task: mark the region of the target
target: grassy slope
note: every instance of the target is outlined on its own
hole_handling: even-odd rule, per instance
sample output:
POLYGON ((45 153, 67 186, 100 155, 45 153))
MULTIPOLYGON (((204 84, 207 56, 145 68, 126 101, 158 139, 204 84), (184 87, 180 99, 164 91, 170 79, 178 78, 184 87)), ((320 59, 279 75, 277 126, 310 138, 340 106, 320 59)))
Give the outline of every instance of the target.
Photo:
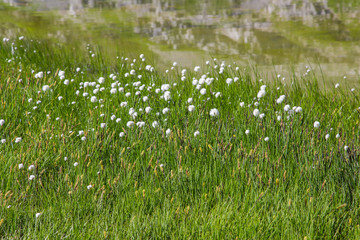
MULTIPOLYGON (((222 75, 211 66, 204 66, 201 71, 216 79, 211 85, 203 85, 208 91, 203 97, 191 83, 193 77, 199 78, 204 73, 186 72, 186 81, 181 81, 180 67, 167 73, 145 71, 145 64, 138 59, 133 67, 130 60, 118 60, 106 63, 97 51, 93 59, 81 50, 75 53, 34 42, 15 40, 13 46, 19 48, 11 55, 11 42, 0 44, 0 118, 6 121, 0 128, 1 137, 7 141, 0 145, 0 191, 1 217, 0 236, 5 239, 22 237, 26 239, 91 239, 166 238, 265 239, 324 238, 353 239, 359 235, 359 135, 358 90, 350 93, 349 86, 342 86, 331 92, 321 93, 317 86, 316 77, 311 74, 301 79, 292 79, 292 86, 286 86, 279 80, 268 79, 265 97, 261 98, 258 107, 253 106, 262 82, 250 78, 250 73, 227 67, 222 75), (96 82, 100 76, 105 76, 104 91, 95 94, 103 103, 93 103, 81 95, 85 90, 80 88, 80 82, 96 82), (109 94, 113 80, 108 77, 113 72, 120 83, 131 96, 126 98, 124 93, 109 94), (162 94, 154 91, 165 83, 178 83, 170 88, 171 100, 167 102, 160 98, 162 94), (129 128, 125 124, 132 119, 128 113, 131 106, 139 113, 134 122, 145 121, 146 126, 129 128), (288 114, 283 109, 285 104, 302 107, 302 113, 296 113, 286 120, 288 114), (141 84, 147 85, 137 97, 134 83, 138 74, 142 75, 141 84), (65 79, 75 79, 68 85, 64 85, 57 72, 65 69, 65 79), (195 111, 190 113, 187 109, 189 96, 194 99, 195 111), (252 113, 257 108, 266 115, 264 119, 255 118, 252 113), (217 108, 221 116, 213 118, 208 114, 211 108, 217 108), (39 80, 33 76, 40 71, 52 71, 39 80), (281 104, 276 104, 274 100, 284 93, 287 99, 281 104), (225 80, 239 76, 239 81, 228 86, 225 80), (86 141, 77 136, 80 129, 85 131, 86 141), (136 76, 123 77, 132 69, 136 69, 136 76), (148 114, 139 110, 151 105, 152 111, 148 114), (154 120, 160 122, 160 128, 154 129, 151 125, 154 120), (52 91, 42 92, 41 87, 49 84, 52 91), (119 124, 111 119, 112 113, 122 120, 119 124), (314 120, 322 124, 318 130, 313 127, 314 120), (210 92, 222 92, 218 99, 210 92), (121 108, 119 103, 128 101, 128 106, 121 108), (161 114, 165 107, 171 108, 169 113, 161 114), (22 137, 21 143, 15 143, 15 137, 22 137), (32 164, 36 165, 34 171, 26 169, 32 164), (171 134, 166 137, 165 129, 171 129, 171 134), (34 181, 27 180, 31 174, 35 175, 34 181), (76 67, 81 67, 83 73, 74 71, 76 67), (143 96, 149 96, 147 103, 142 101, 143 96), (108 123, 105 128, 100 128, 100 123, 108 123), (151 84, 155 84, 151 91, 146 88, 151 84), (119 137, 119 132, 125 132, 125 137, 119 137), (18 170, 21 162, 26 168, 18 170), (193 137, 196 130, 200 132, 199 136, 193 137), (240 107, 239 102, 245 102, 245 107, 240 107), (331 139, 324 140, 328 132, 331 139), (338 133, 342 136, 338 139, 334 137, 338 133), (346 144, 350 150, 343 151, 346 144), (251 134, 244 135, 248 128, 251 134), (42 213, 37 219, 35 213, 42 213), (88 191, 87 185, 94 186, 88 191), (283 120, 277 121, 279 114, 283 120), (80 91, 79 97, 74 93, 80 91), (267 143, 265 137, 271 138, 267 143)), ((88 87, 89 98, 95 87, 88 87)))

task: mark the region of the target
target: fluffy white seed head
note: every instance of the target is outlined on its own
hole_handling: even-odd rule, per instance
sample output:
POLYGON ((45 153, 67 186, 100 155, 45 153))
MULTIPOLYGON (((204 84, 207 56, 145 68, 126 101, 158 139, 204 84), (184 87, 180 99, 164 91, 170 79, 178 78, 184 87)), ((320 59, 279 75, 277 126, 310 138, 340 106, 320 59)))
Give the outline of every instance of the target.
POLYGON ((128 102, 121 102, 120 105, 120 107, 126 107, 128 104, 128 102))
POLYGON ((285 95, 281 95, 276 101, 277 104, 281 104, 285 99, 286 96, 285 95))
POLYGON ((132 121, 128 121, 127 123, 127 127, 130 128, 134 125, 134 122, 132 121))
POLYGON ((100 77, 98 80, 99 85, 100 84, 103 84, 105 82, 105 78, 104 77, 100 77))
POLYGON ((129 115, 131 116, 136 112, 134 108, 130 108, 129 111, 129 115))
POLYGON ((290 105, 285 105, 284 108, 285 113, 286 112, 290 110, 291 109, 290 105))
POLYGON ((39 72, 35 74, 35 78, 38 79, 39 78, 43 78, 43 72, 39 72))
POLYGON ((213 82, 214 78, 206 78, 205 82, 208 86, 209 85, 213 82))
POLYGON ((171 134, 171 130, 169 129, 167 129, 165 133, 166 133, 166 136, 169 136, 171 134))
POLYGON ((149 105, 148 107, 145 108, 145 111, 146 113, 150 113, 152 109, 149 105))
POLYGON ((165 91, 163 97, 165 101, 167 101, 171 99, 171 95, 170 91, 165 91))
POLYGON ((254 109, 253 114, 256 118, 257 117, 260 115, 260 111, 258 109, 254 109))
POLYGON ((326 134, 325 137, 326 141, 327 140, 330 138, 330 134, 326 134))
POLYGON ((163 114, 165 114, 169 112, 171 110, 168 108, 164 108, 162 111, 163 114))
POLYGON ((195 106, 194 105, 190 105, 188 108, 189 113, 190 112, 193 112, 195 110, 195 106))
POLYGON ((161 91, 168 91, 170 88, 170 84, 162 84, 161 87, 161 91))
POLYGON ((43 86, 42 87, 42 91, 45 92, 49 90, 50 89, 49 85, 45 85, 43 86))
POLYGON ((90 100, 92 103, 98 102, 97 101, 97 97, 96 96, 92 96, 90 100))
POLYGON ((257 98, 261 98, 265 96, 266 93, 265 90, 260 90, 257 95, 257 98))
POLYGON ((155 128, 159 126, 159 123, 156 121, 155 120, 152 124, 152 127, 155 128))
POLYGON ((142 128, 144 125, 145 127, 145 122, 141 121, 136 123, 137 127, 142 128))
POLYGON ((210 116, 215 117, 219 115, 219 111, 215 108, 214 108, 210 110, 210 116))

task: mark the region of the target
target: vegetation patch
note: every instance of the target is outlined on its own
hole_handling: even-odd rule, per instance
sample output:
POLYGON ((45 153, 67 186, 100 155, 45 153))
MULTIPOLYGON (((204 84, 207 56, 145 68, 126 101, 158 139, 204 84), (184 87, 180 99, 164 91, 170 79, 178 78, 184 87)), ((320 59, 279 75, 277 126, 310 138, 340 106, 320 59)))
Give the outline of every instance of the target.
POLYGON ((343 83, 332 86, 326 91, 320 91, 317 82, 317 77, 309 66, 288 80, 279 75, 272 79, 260 77, 264 73, 214 59, 191 69, 184 69, 175 62, 165 71, 159 70, 143 54, 133 59, 120 56, 111 60, 103 58, 99 48, 90 45, 75 50, 20 37, 15 39, 4 38, 0 44, 0 206, 0 237, 6 239, 146 239, 150 238, 185 239, 295 239, 355 239, 359 234, 359 90, 343 83))

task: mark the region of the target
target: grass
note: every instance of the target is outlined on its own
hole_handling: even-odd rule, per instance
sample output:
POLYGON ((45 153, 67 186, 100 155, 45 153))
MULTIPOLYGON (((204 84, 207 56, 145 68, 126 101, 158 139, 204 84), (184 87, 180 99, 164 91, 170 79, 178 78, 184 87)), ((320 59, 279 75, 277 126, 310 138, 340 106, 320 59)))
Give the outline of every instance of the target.
POLYGON ((72 50, 37 41, 13 39, 0 43, 0 119, 6 120, 0 127, 1 139, 6 139, 0 146, 0 237, 4 239, 237 239, 359 239, 359 90, 350 91, 351 86, 341 85, 325 92, 318 87, 317 78, 310 69, 286 82, 277 77, 260 81, 262 73, 224 64, 223 72, 219 73, 221 62, 213 60, 209 65, 203 64, 199 72, 189 69, 183 75, 181 67, 177 66, 167 72, 146 70, 147 61, 120 58, 107 61, 96 48, 72 50), (213 79, 212 84, 203 83, 198 90, 193 83, 194 79, 200 80, 203 74, 213 79), (286 104, 301 107, 301 112, 283 111, 286 104), (265 96, 256 98, 263 84, 267 86, 265 96), (188 98, 193 98, 194 111, 189 112, 188 98), (254 109, 258 109, 265 117, 253 116, 254 109), (215 107, 220 115, 212 117, 209 113, 215 107), (138 113, 134 119, 129 113, 131 107, 138 113), (279 104, 275 100, 286 94, 285 100, 279 104), (165 91, 169 91, 171 98, 164 101, 165 91), (100 77, 106 78, 104 84, 97 83, 100 77), (135 121, 135 126, 127 127, 128 121, 135 121), (315 120, 320 122, 320 128, 313 127, 315 120), (154 120, 160 124, 157 128, 152 127, 154 120), (200 93, 201 87, 206 89, 206 95, 200 93), (42 91, 44 85, 49 85, 49 90, 42 91), (144 127, 137 127, 138 122, 144 122, 144 127), (112 88, 118 89, 116 93, 110 94, 112 88), (96 102, 91 101, 91 96, 96 96, 96 102), (164 108, 170 108, 169 112, 163 113, 164 108), (151 112, 144 112, 149 105, 151 112), (233 83, 226 84, 230 77, 233 83), (39 72, 44 76, 36 78, 39 72), (103 129, 100 123, 107 123, 103 129))

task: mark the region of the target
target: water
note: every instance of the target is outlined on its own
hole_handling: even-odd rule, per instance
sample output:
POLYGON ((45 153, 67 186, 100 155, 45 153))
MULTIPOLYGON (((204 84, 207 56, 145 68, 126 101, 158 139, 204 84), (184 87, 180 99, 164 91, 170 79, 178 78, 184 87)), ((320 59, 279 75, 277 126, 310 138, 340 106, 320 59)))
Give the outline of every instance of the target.
POLYGON ((214 58, 222 59, 229 63, 236 62, 245 65, 251 64, 272 74, 285 72, 291 68, 301 71, 307 65, 311 65, 319 72, 320 68, 329 81, 345 81, 343 76, 347 76, 346 81, 355 84, 359 82, 360 68, 360 1, 356 0, 232 0, 129 0, 117 1, 95 0, 63 0, 23 1, 4 0, 0 7, 0 35, 6 37, 25 35, 42 39, 56 40, 74 46, 90 43, 98 44, 107 54, 116 56, 118 50, 124 54, 135 55, 142 53, 165 66, 175 61, 186 67, 201 65, 207 60, 214 58))

